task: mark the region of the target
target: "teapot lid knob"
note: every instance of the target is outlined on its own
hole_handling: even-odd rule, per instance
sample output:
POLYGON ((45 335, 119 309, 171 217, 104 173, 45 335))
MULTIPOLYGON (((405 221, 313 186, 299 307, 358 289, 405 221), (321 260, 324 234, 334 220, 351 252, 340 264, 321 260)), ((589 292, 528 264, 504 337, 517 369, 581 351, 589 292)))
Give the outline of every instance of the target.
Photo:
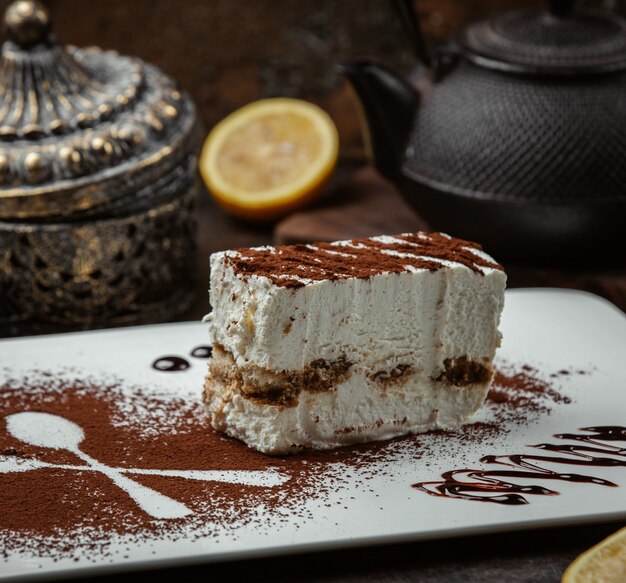
POLYGON ((576 0, 549 0, 545 9, 532 8, 515 10, 498 14, 484 20, 470 23, 464 26, 456 37, 456 44, 464 58, 480 66, 510 73, 572 77, 612 73, 626 71, 626 20, 613 12, 596 10, 576 10, 576 0))
POLYGON ((46 8, 37 0, 17 0, 10 5, 5 12, 3 26, 7 38, 15 43, 22 48, 27 48, 46 41, 49 36, 51 28, 50 16, 46 8))
POLYGON ((412 45, 413 51, 420 61, 427 67, 431 65, 431 59, 421 30, 419 14, 412 0, 394 0, 393 4, 404 28, 412 45))

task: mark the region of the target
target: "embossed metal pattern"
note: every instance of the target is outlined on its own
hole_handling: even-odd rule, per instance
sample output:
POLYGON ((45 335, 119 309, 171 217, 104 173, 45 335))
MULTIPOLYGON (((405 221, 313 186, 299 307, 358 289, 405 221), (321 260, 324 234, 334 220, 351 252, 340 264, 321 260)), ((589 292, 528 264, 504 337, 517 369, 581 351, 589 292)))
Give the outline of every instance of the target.
POLYGON ((154 179, 170 171, 172 162, 165 159, 198 147, 195 109, 189 98, 178 89, 175 82, 156 68, 139 60, 96 48, 80 49, 74 47, 62 48, 49 30, 49 18, 42 5, 31 0, 11 4, 5 16, 5 26, 10 40, 3 43, 0 64, 0 219, 31 219, 78 213, 97 208, 104 215, 109 204, 120 205, 120 199, 133 195, 124 185, 131 175, 145 173, 149 166, 154 179), (36 12, 35 23, 29 21, 36 12))
POLYGON ((84 329, 108 325, 163 321, 185 311, 193 299, 195 259, 195 224, 193 210, 197 184, 192 182, 184 195, 142 213, 107 220, 59 224, 25 224, 0 222, 0 332, 8 334, 13 326, 17 332, 46 330, 45 322, 64 325, 69 329, 84 329))
POLYGON ((35 0, 19 0, 7 9, 4 23, 8 40, 3 44, 0 65, 0 335, 64 329, 81 329, 119 324, 169 320, 187 309, 193 298, 195 258, 195 225, 193 209, 197 188, 197 154, 201 137, 194 105, 169 77, 153 66, 136 59, 97 49, 61 48, 50 31, 50 19, 45 7, 35 0))
POLYGON ((137 100, 145 81, 141 64, 138 60, 95 50, 82 51, 75 49, 66 50, 55 44, 25 54, 21 47, 9 43, 4 47, 0 67, 0 81, 5 93, 0 114, 0 137, 4 139, 38 139, 45 136, 60 135, 95 126, 109 119, 130 106, 137 100))

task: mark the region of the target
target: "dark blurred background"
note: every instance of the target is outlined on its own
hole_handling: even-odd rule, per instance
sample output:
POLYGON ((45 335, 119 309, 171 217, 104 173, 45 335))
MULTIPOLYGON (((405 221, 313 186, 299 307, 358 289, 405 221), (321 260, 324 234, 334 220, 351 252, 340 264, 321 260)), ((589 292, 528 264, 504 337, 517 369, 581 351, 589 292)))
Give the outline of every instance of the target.
MULTIPOLYGON (((339 127, 343 158, 358 158, 363 155, 359 122, 349 90, 334 71, 334 64, 341 59, 358 56, 373 56, 399 71, 408 71, 416 64, 390 0, 123 0, 43 0, 52 13, 54 30, 63 43, 81 46, 96 45, 139 57, 160 67, 179 82, 192 95, 207 129, 229 112, 255 99, 281 95, 313 100, 329 111, 339 127)), ((421 15, 424 32, 431 46, 443 41, 465 21, 511 8, 546 4, 538 0, 420 0, 415 3, 421 15)), ((626 13, 626 0, 582 0, 579 5, 600 6, 626 13)), ((2 13, 10 1, 0 0, 2 13)))
MULTIPOLYGON (((83 47, 94 45, 138 57, 161 68, 188 91, 196 105, 205 134, 227 114, 248 103, 264 97, 289 96, 315 101, 330 113, 338 127, 341 145, 339 170, 319 201, 302 212, 296 212, 276 224, 250 224, 234 218, 222 211, 203 188, 194 214, 197 224, 197 263, 193 273, 196 286, 193 305, 175 318, 196 320, 208 311, 208 254, 229 248, 306 240, 329 240, 430 227, 408 207, 391 184, 381 179, 372 168, 364 168, 365 157, 359 108, 352 90, 336 71, 337 62, 356 57, 370 57, 378 60, 403 75, 419 66, 391 0, 42 0, 51 13, 53 30, 61 43, 83 47)), ((626 277, 621 266, 605 270, 582 266, 575 269, 549 269, 525 264, 507 265, 510 286, 549 286, 582 289, 602 295, 626 310, 626 277)), ((546 5, 544 0, 414 0, 428 45, 432 49, 444 42, 465 22, 512 9, 546 5)), ((626 16, 626 0, 578 0, 577 6, 609 9, 626 16)), ((65 329, 59 326, 20 329, 2 324, 0 317, 0 336, 65 329)), ((11 1, 0 0, 0 9, 3 13, 11 1)), ((95 325, 87 321, 80 327, 87 328, 95 325)))
MULTIPOLYGON (((335 64, 343 59, 359 56, 375 57, 400 73, 407 73, 417 64, 390 0, 42 0, 52 14, 54 31, 62 43, 83 46, 95 45, 139 57, 161 68, 191 94, 206 131, 228 113, 258 98, 282 95, 314 100, 329 112, 338 126, 341 140, 341 178, 346 179, 365 159, 357 105, 349 87, 336 73, 335 64)), ((115 575, 102 580, 163 580, 172 576, 182 580, 196 580, 250 577, 254 570, 262 581, 279 573, 285 582, 294 573, 304 573, 299 580, 316 580, 325 572, 335 581, 378 580, 481 581, 557 581, 573 557, 622 524, 570 527, 565 529, 449 540, 322 555, 223 564, 157 573, 115 575)), ((286 240, 290 234, 318 236, 321 224, 336 230, 346 229, 346 217, 351 217, 352 223, 385 215, 401 230, 412 228, 416 220, 394 191, 370 173, 358 176, 347 190, 348 203, 314 216, 315 209, 274 232, 273 225, 253 225, 228 217, 203 190, 197 204, 198 244, 195 303, 180 319, 197 320, 208 311, 208 253, 227 248, 286 240), (357 198, 372 201, 366 215, 357 198), (381 189, 394 203, 379 197, 381 189)), ((540 0, 415 0, 428 44, 433 47, 443 42, 466 21, 514 8, 544 5, 540 0)), ((507 266, 510 285, 582 288, 605 296, 626 311, 626 275, 622 268, 599 273, 507 266)), ((0 336, 67 330, 59 324, 20 329, 2 323, 0 318, 0 336)), ((578 5, 611 9, 626 16, 626 0, 579 0, 578 5)), ((0 0, 0 9, 3 13, 11 0, 0 0)), ((367 227, 381 233, 374 222, 367 227)))

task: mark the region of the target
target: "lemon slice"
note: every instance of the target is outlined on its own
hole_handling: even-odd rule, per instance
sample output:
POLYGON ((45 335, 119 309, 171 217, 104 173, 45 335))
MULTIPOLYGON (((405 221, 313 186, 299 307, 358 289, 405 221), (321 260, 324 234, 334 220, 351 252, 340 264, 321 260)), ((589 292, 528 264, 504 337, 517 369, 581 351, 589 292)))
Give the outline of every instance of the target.
POLYGON ((579 556, 568 568, 562 577, 562 583, 590 583, 594 582, 611 583, 621 583, 626 582, 626 528, 623 528, 579 556))
POLYGON ((225 209, 238 216, 253 220, 272 220, 280 217, 312 200, 319 192, 335 167, 338 155, 338 136, 336 127, 328 114, 314 104, 296 99, 276 98, 254 102, 232 113, 215 126, 205 141, 199 163, 200 173, 213 196, 225 209))

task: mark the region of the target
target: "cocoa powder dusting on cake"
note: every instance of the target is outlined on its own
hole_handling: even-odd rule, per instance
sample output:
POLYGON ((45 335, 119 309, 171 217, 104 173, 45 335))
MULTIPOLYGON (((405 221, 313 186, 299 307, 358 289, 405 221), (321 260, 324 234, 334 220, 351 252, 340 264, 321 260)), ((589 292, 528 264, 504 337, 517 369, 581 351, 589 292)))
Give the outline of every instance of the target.
POLYGON ((0 461, 9 459, 18 464, 38 463, 40 468, 0 473, 0 557, 15 553, 85 560, 115 560, 114 541, 149 543, 161 540, 195 540, 212 536, 218 545, 220 537, 237 538, 237 529, 248 524, 260 529, 295 520, 301 523, 317 520, 306 503, 314 501, 323 506, 347 505, 354 487, 376 494, 369 481, 372 477, 393 476, 393 461, 408 456, 414 463, 428 465, 445 451, 458 451, 461 443, 491 443, 514 426, 538 421, 556 405, 570 402, 554 387, 539 378, 536 371, 509 367, 498 372, 486 405, 487 421, 480 421, 453 431, 439 431, 324 452, 308 452, 286 457, 269 457, 250 449, 243 444, 213 431, 199 402, 154 394, 136 387, 42 375, 8 381, 0 389, 0 461), (100 472, 84 468, 84 463, 69 451, 32 446, 18 440, 7 431, 6 416, 23 411, 38 411, 56 414, 81 426, 85 435, 80 449, 109 467, 166 470, 252 470, 277 472, 289 479, 282 485, 269 487, 176 478, 160 475, 125 474, 134 480, 188 506, 193 514, 181 519, 155 519, 141 510, 128 494, 100 472), (60 465, 80 466, 76 469, 55 467, 60 465))
POLYGON ((238 273, 244 276, 253 275, 267 277, 273 284, 281 287, 298 288, 304 286, 306 281, 334 280, 349 278, 368 278, 379 273, 401 273, 407 271, 407 266, 434 271, 441 269, 444 265, 442 261, 461 264, 482 275, 481 268, 503 269, 501 265, 485 259, 482 254, 476 254, 483 250, 479 244, 447 236, 440 233, 418 233, 404 234, 379 240, 365 238, 337 243, 322 242, 284 246, 236 249, 234 255, 226 255, 226 261, 238 273))

